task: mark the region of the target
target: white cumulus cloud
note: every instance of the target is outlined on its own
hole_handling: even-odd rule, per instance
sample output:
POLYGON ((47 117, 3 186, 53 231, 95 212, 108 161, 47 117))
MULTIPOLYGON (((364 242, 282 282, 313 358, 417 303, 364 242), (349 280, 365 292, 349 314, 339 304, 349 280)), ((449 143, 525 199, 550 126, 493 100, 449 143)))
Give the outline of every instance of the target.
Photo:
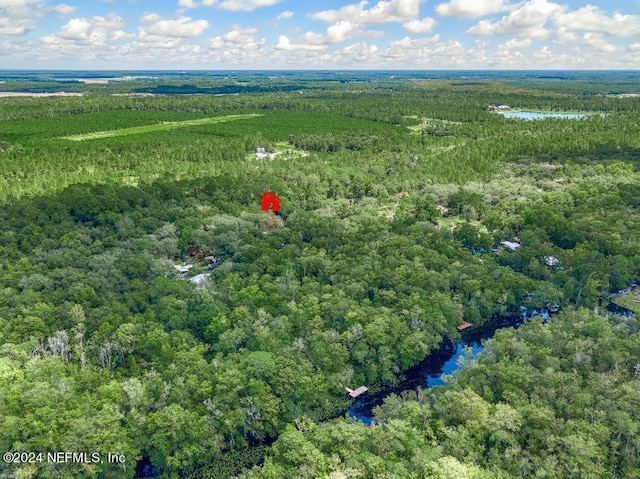
POLYGON ((178 4, 180 7, 187 8, 195 8, 199 5, 193 0, 179 0, 178 4))
POLYGON ((330 23, 334 23, 341 20, 346 20, 357 24, 368 25, 384 24, 394 22, 404 22, 416 18, 419 14, 419 7, 421 0, 381 0, 370 8, 366 8, 370 2, 363 0, 360 3, 347 5, 337 10, 328 10, 312 13, 311 18, 324 21, 330 23))
POLYGON ((282 0, 224 0, 219 3, 219 8, 226 10, 233 11, 242 11, 249 12, 263 7, 272 6, 280 2, 282 0))
POLYGON ((0 17, 0 35, 23 35, 35 28, 35 23, 27 19, 14 20, 10 18, 4 17, 0 17))
POLYGON ((239 47, 245 50, 254 50, 262 46, 267 41, 264 39, 256 39, 255 36, 258 32, 258 28, 243 28, 235 25, 232 30, 223 35, 222 38, 224 45, 228 46, 239 47))
POLYGON ((429 63, 433 57, 437 49, 445 45, 439 44, 440 38, 437 34, 433 36, 415 39, 408 37, 393 41, 389 45, 381 54, 386 59, 397 64, 407 64, 407 63, 424 65, 429 63))
POLYGON ((600 52, 607 53, 615 53, 619 52, 624 51, 623 47, 613 44, 608 41, 608 36, 602 33, 596 32, 586 32, 581 39, 581 43, 590 47, 600 52))
POLYGON ((295 14, 291 11, 284 11, 278 15, 277 18, 278 20, 292 18, 294 15, 295 14))
POLYGON ((325 41, 331 43, 336 43, 341 42, 349 38, 351 33, 356 29, 355 25, 348 21, 341 21, 327 28, 327 33, 325 37, 325 41))
POLYGON ((77 8, 66 4, 59 4, 52 7, 51 11, 57 14, 62 16, 69 15, 75 11, 76 9, 77 8))
MULTIPOLYGON (((575 32, 582 31, 597 33, 612 37, 632 37, 640 35, 640 15, 628 15, 617 13, 610 15, 593 5, 588 5, 572 11, 567 5, 547 0, 528 0, 517 5, 511 9, 509 14, 496 21, 482 20, 466 32, 476 35, 510 35, 538 39, 547 39, 554 33, 554 42, 565 45, 582 41, 590 42, 601 51, 613 50, 615 46, 611 44, 604 45, 594 36, 580 38, 575 32)), ((542 58, 547 58, 541 49, 538 54, 542 58)))
POLYGON ((0 35, 23 35, 37 28, 38 24, 38 20, 51 14, 56 14, 59 16, 65 16, 74 12, 76 8, 63 3, 52 6, 48 6, 40 0, 0 0, 0 35))
POLYGON ((274 6, 282 0, 202 0, 201 4, 194 0, 178 0, 178 6, 185 8, 196 8, 202 6, 214 6, 222 10, 250 12, 263 7, 274 6))
POLYGON ((403 24, 404 29, 408 32, 414 34, 428 33, 433 30, 433 29, 437 23, 435 19, 428 17, 420 20, 416 19, 409 21, 403 24))
POLYGON ((523 48, 531 46, 533 42, 530 38, 522 39, 517 38, 513 38, 497 46, 500 49, 514 49, 523 48))
POLYGON ((325 45, 302 43, 291 43, 288 37, 284 35, 280 35, 276 44, 274 47, 277 50, 294 51, 298 50, 307 51, 318 51, 323 50, 327 47, 325 45))
POLYGON ((551 31, 546 28, 547 23, 555 16, 565 11, 569 7, 544 0, 531 0, 522 4, 508 15, 495 22, 487 20, 482 20, 476 25, 470 28, 467 32, 475 35, 511 35, 541 39, 546 38, 550 35, 551 31))
POLYGON ((0 9, 20 7, 24 7, 29 5, 32 4, 37 4, 39 0, 0 0, 0 9))
POLYGON ((155 13, 145 13, 140 19, 140 23, 153 23, 158 21, 162 18, 159 14, 155 13))
POLYGON ((357 29, 355 25, 349 21, 344 20, 336 23, 328 27, 326 34, 323 35, 312 32, 308 32, 303 36, 303 40, 307 43, 312 44, 330 44, 342 42, 350 37, 352 32, 357 29))
POLYGON ((228 61, 234 64, 241 61, 246 61, 253 63, 260 61, 264 61, 265 56, 264 47, 267 39, 261 38, 255 38, 258 33, 258 28, 245 28, 234 24, 229 31, 223 35, 211 38, 206 46, 206 50, 209 54, 214 53, 217 57, 219 61, 228 61))
POLYGON ((184 38, 200 36, 205 30, 209 28, 209 23, 205 20, 195 20, 190 17, 182 16, 175 19, 162 19, 156 14, 147 14, 142 17, 141 22, 148 25, 139 29, 141 35, 145 36, 172 37, 177 37, 184 38))
POLYGON ((127 23, 120 17, 114 14, 106 16, 97 16, 90 18, 74 18, 68 21, 61 29, 59 33, 51 36, 43 37, 43 41, 52 44, 60 40, 75 43, 79 45, 103 45, 110 41, 118 40, 128 35, 123 29, 127 23))
POLYGON ((452 16, 460 18, 475 18, 484 16, 509 10, 510 6, 508 2, 504 0, 450 0, 449 2, 440 4, 436 7, 436 11, 441 15, 446 16, 452 16))
POLYGON ((557 26, 569 30, 587 30, 599 32, 612 36, 619 37, 627 37, 640 36, 640 15, 625 15, 617 13, 610 16, 593 5, 588 5, 577 10, 557 15, 554 22, 557 26))
POLYGON ((574 43, 578 41, 578 35, 574 31, 570 31, 563 27, 560 27, 556 29, 554 37, 554 42, 561 45, 569 45, 574 43))
POLYGON ((337 52, 339 57, 339 64, 351 65, 355 62, 362 64, 369 64, 377 58, 378 47, 375 45, 369 45, 363 41, 344 47, 341 51, 337 52))

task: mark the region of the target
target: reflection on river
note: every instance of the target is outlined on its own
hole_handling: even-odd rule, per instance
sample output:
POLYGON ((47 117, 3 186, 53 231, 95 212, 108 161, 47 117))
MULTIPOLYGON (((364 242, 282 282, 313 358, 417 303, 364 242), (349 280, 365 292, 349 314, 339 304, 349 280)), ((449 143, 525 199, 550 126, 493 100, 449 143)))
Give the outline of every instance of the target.
POLYGON ((634 315, 633 311, 618 305, 612 302, 610 302, 607 306, 607 311, 627 318, 634 316, 634 315))
POLYGON ((348 410, 349 416, 368 424, 373 423, 373 408, 382 404, 384 398, 393 393, 398 394, 406 390, 414 390, 419 387, 426 388, 444 384, 443 375, 452 373, 460 368, 460 359, 464 357, 471 359, 477 356, 484 348, 479 339, 469 342, 457 342, 448 341, 421 363, 407 371, 404 376, 406 378, 393 387, 387 388, 380 392, 368 395, 355 401, 348 410))

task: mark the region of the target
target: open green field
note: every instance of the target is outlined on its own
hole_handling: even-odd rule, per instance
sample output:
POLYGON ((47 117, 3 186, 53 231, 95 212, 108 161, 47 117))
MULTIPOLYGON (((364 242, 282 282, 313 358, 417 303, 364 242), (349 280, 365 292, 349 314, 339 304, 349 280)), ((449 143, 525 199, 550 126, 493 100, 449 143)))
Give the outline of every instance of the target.
POLYGON ((213 124, 262 116, 258 114, 246 114, 244 115, 232 115, 221 117, 215 117, 192 120, 177 121, 171 122, 163 122, 158 124, 103 131, 74 135, 60 137, 62 139, 76 141, 80 141, 100 139, 106 138, 141 134, 153 132, 170 130, 182 127, 191 126, 213 124))

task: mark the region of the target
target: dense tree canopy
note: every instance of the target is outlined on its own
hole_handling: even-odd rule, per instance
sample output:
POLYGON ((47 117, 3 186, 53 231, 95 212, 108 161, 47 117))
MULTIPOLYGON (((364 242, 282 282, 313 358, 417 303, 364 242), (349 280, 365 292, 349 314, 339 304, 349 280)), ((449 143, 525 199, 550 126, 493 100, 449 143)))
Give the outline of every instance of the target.
POLYGON ((245 474, 244 478, 391 477, 414 478, 510 478, 533 477, 574 478, 636 478, 640 472, 638 422, 638 403, 640 396, 637 360, 640 350, 635 323, 621 322, 615 324, 586 310, 557 315, 549 324, 534 321, 515 330, 502 330, 490 341, 477 364, 470 363, 444 386, 399 397, 392 394, 376 412, 376 424, 367 426, 357 420, 341 419, 321 424, 305 419, 287 427, 276 442, 263 466, 245 474))
MULTIPOLYGON (((133 477, 143 464, 162 477, 226 477, 260 460, 277 437, 263 466, 246 477, 522 477, 541 470, 548 477, 634 477, 638 470, 634 378, 637 326, 633 318, 614 324, 588 311, 604 307, 612 294, 640 280, 638 169, 640 102, 608 96, 592 84, 483 83, 473 86, 457 81, 402 81, 363 84, 310 82, 300 89, 283 88, 238 95, 119 96, 140 85, 116 85, 112 94, 94 91, 74 98, 1 98, 0 118, 0 450, 5 451, 78 451, 125 454, 127 464, 0 464, 0 469, 22 477, 133 477), (388 386, 447 339, 460 337, 456 327, 466 320, 477 326, 520 316, 521 308, 544 309, 554 306, 571 311, 551 322, 499 333, 479 364, 468 367, 445 387, 385 401, 373 427, 338 418, 348 404, 344 388, 366 385, 373 390, 388 386), (499 101, 515 107, 598 113, 583 120, 510 121, 486 109, 499 101), (184 124, 171 130, 73 141, 66 136, 238 114, 257 114, 228 122, 184 124), (266 232, 258 198, 270 189, 283 199, 275 228, 266 232)), ((204 81, 193 88, 220 88, 204 81)))

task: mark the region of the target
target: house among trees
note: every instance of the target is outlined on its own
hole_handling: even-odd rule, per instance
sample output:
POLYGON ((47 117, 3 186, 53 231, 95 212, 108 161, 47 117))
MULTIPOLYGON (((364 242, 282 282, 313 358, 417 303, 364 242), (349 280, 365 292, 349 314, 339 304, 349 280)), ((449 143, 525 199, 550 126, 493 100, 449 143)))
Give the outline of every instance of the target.
POLYGON ((174 267, 178 272, 183 273, 187 273, 193 266, 194 265, 188 264, 186 265, 174 265, 174 267))
POLYGON ((199 274, 189 279, 189 280, 192 284, 199 285, 203 284, 207 281, 209 277, 209 273, 202 273, 204 274, 199 274))
POLYGON ((503 241, 499 244, 511 251, 515 251, 522 246, 521 245, 521 244, 515 242, 509 241, 503 241))
POLYGON ((189 271, 193 266, 194 265, 189 264, 187 265, 174 265, 174 267, 180 274, 180 278, 185 278, 187 275, 189 271))
POLYGON ((256 148, 255 155, 256 160, 259 160, 267 158, 272 159, 276 156, 272 153, 267 153, 266 148, 262 147, 256 148))
POLYGON ((457 329, 460 332, 469 328, 473 326, 473 324, 468 322, 464 322, 464 323, 458 326, 457 329))
POLYGON ((267 157, 266 149, 263 147, 257 147, 255 151, 256 160, 265 159, 263 158, 267 157))
POLYGON ((449 211, 449 208, 445 206, 441 205, 437 205, 437 209, 439 212, 441 216, 445 216, 449 211))
POLYGON ((368 387, 362 386, 354 390, 353 390, 349 388, 345 388, 349 395, 352 399, 355 399, 368 391, 368 387))

